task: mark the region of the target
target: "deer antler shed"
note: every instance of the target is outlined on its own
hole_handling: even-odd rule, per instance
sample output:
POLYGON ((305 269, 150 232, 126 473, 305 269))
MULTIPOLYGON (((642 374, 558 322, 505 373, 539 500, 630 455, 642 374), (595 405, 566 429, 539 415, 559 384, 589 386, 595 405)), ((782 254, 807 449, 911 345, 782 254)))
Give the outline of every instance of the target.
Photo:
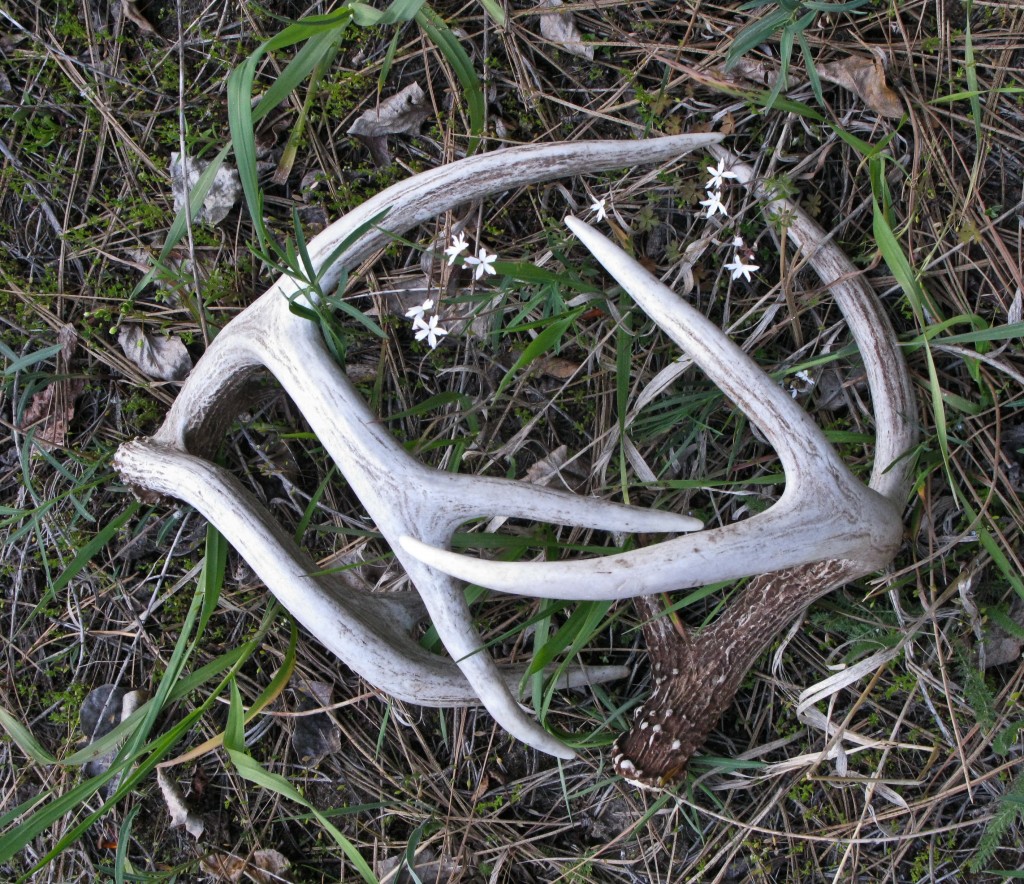
MULTIPOLYGON (((521 184, 668 159, 701 147, 726 161, 769 211, 785 211, 789 235, 834 295, 864 359, 877 424, 874 468, 867 486, 853 476, 806 413, 721 331, 595 230, 571 216, 566 222, 609 273, 761 430, 778 452, 788 479, 782 498, 768 510, 739 523, 677 537, 630 553, 566 562, 501 563, 454 553, 447 548, 454 530, 470 518, 501 515, 620 531, 680 534, 702 527, 684 515, 641 509, 521 483, 434 471, 414 460, 381 426, 326 349, 315 325, 288 311, 299 284, 285 276, 223 329, 191 374, 162 427, 152 438, 125 443, 114 459, 123 479, 138 489, 185 499, 215 524, 297 619, 336 655, 380 689, 411 702, 438 706, 483 703, 499 723, 522 741, 561 758, 574 754, 526 714, 510 692, 522 673, 500 669, 482 648, 457 578, 523 596, 594 600, 641 597, 654 683, 652 694, 612 753, 619 774, 642 785, 663 785, 676 779, 734 695, 744 674, 775 633, 827 590, 888 565, 900 544, 909 473, 901 458, 914 445, 914 395, 894 333, 869 285, 824 233, 796 206, 770 196, 749 170, 718 145, 721 136, 706 133, 627 142, 586 142, 513 148, 473 157, 412 177, 369 200, 313 239, 308 248, 317 273, 339 244, 386 209, 384 220, 354 240, 321 279, 325 290, 401 232, 462 203, 521 184), (408 573, 416 592, 376 594, 349 575, 324 575, 234 476, 209 461, 238 406, 237 391, 249 376, 265 367, 281 382, 320 439, 408 573), (754 578, 714 625, 681 637, 648 597, 658 593, 766 572, 754 578), (425 608, 454 662, 423 650, 410 633, 425 608)), ((571 670, 567 684, 621 677, 621 666, 571 670)))

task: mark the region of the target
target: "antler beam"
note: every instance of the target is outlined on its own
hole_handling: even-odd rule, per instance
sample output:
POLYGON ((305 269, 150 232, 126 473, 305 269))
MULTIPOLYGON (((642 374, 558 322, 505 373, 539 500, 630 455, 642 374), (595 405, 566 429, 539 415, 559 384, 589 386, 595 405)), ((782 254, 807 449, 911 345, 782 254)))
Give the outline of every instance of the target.
MULTIPOLYGON (((566 223, 632 297, 760 429, 778 452, 788 479, 784 494, 768 511, 736 524, 665 541, 630 553, 574 562, 498 564, 447 550, 456 526, 475 517, 501 515, 620 531, 679 534, 702 526, 683 515, 639 509, 521 483, 436 472, 416 462, 380 425, 328 352, 315 326, 288 310, 291 299, 311 296, 287 275, 226 326, 197 365, 157 435, 123 445, 114 461, 125 480, 144 492, 178 497, 192 504, 218 527, 301 623, 353 669, 390 694, 426 705, 484 704, 499 723, 524 742, 563 758, 573 754, 524 713, 510 691, 521 671, 500 669, 482 649, 457 578, 525 596, 596 600, 641 596, 761 573, 714 625, 695 636, 679 632, 650 599, 643 600, 656 688, 614 753, 618 772, 637 783, 659 786, 676 778, 734 694, 745 671, 773 634, 815 598, 841 583, 886 566, 899 547, 909 474, 901 458, 914 443, 914 396, 895 336, 873 292, 841 252, 798 207, 774 197, 710 135, 689 135, 638 142, 594 142, 508 149, 460 161, 392 186, 330 227, 309 244, 312 263, 325 289, 396 236, 461 203, 524 183, 666 159, 703 146, 726 161, 767 207, 786 219, 788 234, 831 290, 863 355, 878 426, 874 470, 867 486, 850 472, 813 421, 723 333, 594 229, 571 216, 566 223), (258 370, 268 369, 293 398, 408 573, 416 592, 378 595, 349 575, 315 575, 314 564, 235 479, 208 460, 236 412, 241 386, 258 370), (455 662, 425 652, 409 634, 425 609, 455 662)), ((569 683, 621 676, 617 666, 573 671, 569 683)))

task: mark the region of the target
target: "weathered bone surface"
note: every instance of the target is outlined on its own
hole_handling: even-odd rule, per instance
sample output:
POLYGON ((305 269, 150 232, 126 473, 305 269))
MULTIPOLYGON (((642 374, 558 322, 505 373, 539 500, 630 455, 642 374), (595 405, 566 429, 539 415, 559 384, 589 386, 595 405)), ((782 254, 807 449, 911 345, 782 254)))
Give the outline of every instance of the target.
MULTIPOLYGON (((519 679, 520 671, 501 671, 482 647, 458 581, 409 554, 397 541, 402 537, 432 547, 445 547, 459 524, 475 517, 500 515, 621 531, 674 532, 696 530, 701 523, 679 514, 638 509, 527 484, 434 471, 413 460, 383 428, 329 354, 315 326, 289 311, 289 297, 305 297, 296 281, 285 276, 223 329, 187 380, 161 429, 151 438, 122 445, 114 461, 124 480, 141 491, 173 496, 190 503, 219 528, 294 616, 344 662, 387 693, 426 705, 483 703, 501 725, 524 742, 559 757, 572 757, 572 750, 544 731, 518 704, 507 686, 519 679), (226 471, 209 462, 239 407, 241 388, 256 371, 268 369, 289 393, 404 566, 418 594, 378 595, 348 576, 311 576, 316 568, 266 512, 226 471), (409 636, 409 628, 424 607, 455 663, 423 652, 409 636)), ((324 231, 308 245, 313 265, 318 272, 336 249, 384 211, 384 218, 353 240, 321 278, 325 291, 337 283, 343 268, 350 270, 388 244, 390 238, 465 202, 517 186, 575 174, 667 160, 718 143, 720 135, 700 134, 637 141, 589 142, 515 148, 470 158, 413 177, 374 197, 324 231)), ((572 682, 598 681, 623 675, 620 667, 603 667, 573 672, 572 682)))
POLYGON ((916 440, 915 400, 908 372, 890 323, 870 285, 826 235, 796 204, 775 197, 729 151, 713 146, 711 153, 725 162, 758 197, 766 213, 785 220, 788 239, 801 251, 835 298, 861 353, 875 411, 876 437, 872 475, 866 486, 851 474, 811 420, 786 393, 718 330, 617 247, 575 218, 567 222, 604 267, 757 426, 779 453, 788 480, 782 498, 770 509, 743 522, 665 542, 627 554, 580 562, 491 564, 403 539, 403 544, 432 565, 494 589, 540 595, 553 585, 561 598, 613 598, 638 594, 655 683, 649 700, 637 711, 632 728, 612 749, 616 771, 638 785, 659 787, 677 779, 733 698, 745 673, 778 631, 828 591, 889 564, 902 540, 901 514, 911 481, 905 456, 916 440), (756 574, 752 581, 714 624, 694 635, 664 614, 649 594, 756 574))

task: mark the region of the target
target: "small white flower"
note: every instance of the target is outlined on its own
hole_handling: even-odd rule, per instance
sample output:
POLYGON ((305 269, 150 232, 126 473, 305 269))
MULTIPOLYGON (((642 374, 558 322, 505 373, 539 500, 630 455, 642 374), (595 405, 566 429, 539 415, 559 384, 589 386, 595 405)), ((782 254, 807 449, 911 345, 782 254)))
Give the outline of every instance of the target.
POLYGON ((423 317, 424 313, 430 311, 434 305, 433 299, 427 299, 421 304, 413 307, 406 312, 405 316, 413 320, 414 327, 423 322, 423 317))
POLYGON ((751 272, 759 270, 759 265, 744 263, 742 256, 737 255, 732 262, 724 265, 724 269, 730 271, 733 281, 742 277, 751 282, 751 272))
POLYGON ((479 280, 486 274, 495 275, 496 271, 493 265, 497 258, 497 254, 489 254, 485 248, 481 247, 478 251, 478 255, 468 257, 464 260, 466 265, 474 267, 474 279, 479 280))
POLYGON ((452 244, 444 250, 444 254, 448 256, 448 266, 452 266, 459 255, 464 251, 469 248, 469 244, 461 232, 457 236, 453 233, 452 238, 452 244))
POLYGON ((446 329, 438 326, 438 316, 435 314, 430 317, 429 321, 424 321, 421 316, 415 326, 417 330, 414 338, 418 341, 426 339, 428 344, 432 350, 436 348, 438 343, 439 338, 444 336, 448 333, 446 329))
POLYGON ((788 387, 791 397, 795 399, 800 395, 809 393, 815 387, 815 381, 806 370, 802 370, 795 373, 788 387))
POLYGON ((728 213, 724 205, 721 200, 722 194, 720 190, 713 192, 709 192, 707 199, 700 202, 701 205, 707 208, 707 216, 709 219, 714 217, 716 213, 720 212, 723 216, 728 217, 728 213))
POLYGON ((607 198, 602 198, 600 199, 595 199, 591 206, 591 210, 596 213, 595 220, 599 222, 604 220, 607 216, 606 206, 607 198))
POLYGON ((732 245, 736 248, 741 248, 744 246, 744 242, 743 237, 737 236, 732 240, 732 245))
POLYGON ((725 179, 737 179, 737 174, 731 171, 726 170, 724 164, 724 160, 720 159, 716 166, 710 166, 706 167, 711 176, 711 178, 706 186, 708 191, 721 189, 725 179))

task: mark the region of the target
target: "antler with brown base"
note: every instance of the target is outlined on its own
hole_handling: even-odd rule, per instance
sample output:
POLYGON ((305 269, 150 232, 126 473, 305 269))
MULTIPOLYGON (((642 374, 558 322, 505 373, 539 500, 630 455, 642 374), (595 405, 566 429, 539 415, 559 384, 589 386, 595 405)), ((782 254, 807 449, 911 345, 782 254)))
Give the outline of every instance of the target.
MULTIPOLYGON (((483 703, 499 723, 526 743, 563 758, 574 754, 524 713, 509 690, 521 673, 500 669, 483 651, 457 578, 525 596, 596 600, 641 596, 771 571, 754 581, 715 625, 694 637, 674 637, 665 618, 652 619, 647 628, 655 671, 655 691, 616 753, 617 769, 633 781, 658 784, 675 776, 715 722, 752 661, 771 635, 819 595, 841 582, 885 566, 899 547, 907 474, 898 460, 913 443, 913 393, 893 334, 872 292, 844 257, 799 210, 762 192, 744 165, 733 169, 770 205, 787 211, 790 240, 796 242, 833 292, 864 357, 878 425, 875 465, 869 487, 856 480, 807 415, 722 332, 595 231, 572 217, 566 221, 609 272, 760 429, 777 450, 788 477, 785 492, 772 508, 743 522, 666 541, 635 552, 578 562, 499 563, 458 555, 446 548, 457 525, 480 516, 500 515, 621 531, 676 534, 701 527, 695 520, 673 513, 644 510, 520 483, 437 472, 417 463, 382 427, 329 354, 315 326, 288 310, 292 298, 309 296, 287 276, 224 328, 194 370, 157 435, 122 446, 114 460, 124 479, 138 489, 185 499, 215 524, 300 622, 348 665, 390 694, 428 706, 483 703), (417 593, 376 594, 349 575, 324 575, 236 479, 208 460, 238 410, 238 391, 254 372, 265 368, 278 378, 323 443, 406 570, 417 593), (409 634, 425 607, 453 661, 429 654, 409 634)), ((689 135, 638 142, 595 142, 510 149, 472 158, 418 175, 379 194, 313 239, 308 251, 324 290, 403 231, 461 203, 524 183, 672 158, 697 147, 715 149, 719 135, 689 135)), ((603 680, 624 674, 618 666, 572 672, 569 681, 603 680)))
POLYGON ((910 474, 905 456, 916 440, 915 400, 908 372, 891 326, 869 284, 825 234, 795 203, 774 197, 745 166, 719 146, 712 149, 763 202, 764 211, 785 220, 788 239, 798 247, 835 298, 862 355, 876 419, 875 459, 867 486, 853 476, 813 422, 786 393, 718 329, 611 242, 575 218, 566 221, 608 272, 755 424, 777 450, 788 480, 782 498, 765 512, 737 524, 692 534, 629 553, 584 561, 548 563, 491 563, 436 549, 403 538, 402 545, 436 568, 497 590, 539 595, 598 599, 640 596, 654 684, 650 698, 636 712, 633 727, 613 748, 614 766, 622 776, 642 786, 662 786, 677 779, 733 698, 745 673, 778 631, 829 590, 888 565, 902 541, 902 511, 909 490, 910 474), (755 577, 715 623, 696 634, 679 630, 650 597, 657 593, 765 572, 755 577))

